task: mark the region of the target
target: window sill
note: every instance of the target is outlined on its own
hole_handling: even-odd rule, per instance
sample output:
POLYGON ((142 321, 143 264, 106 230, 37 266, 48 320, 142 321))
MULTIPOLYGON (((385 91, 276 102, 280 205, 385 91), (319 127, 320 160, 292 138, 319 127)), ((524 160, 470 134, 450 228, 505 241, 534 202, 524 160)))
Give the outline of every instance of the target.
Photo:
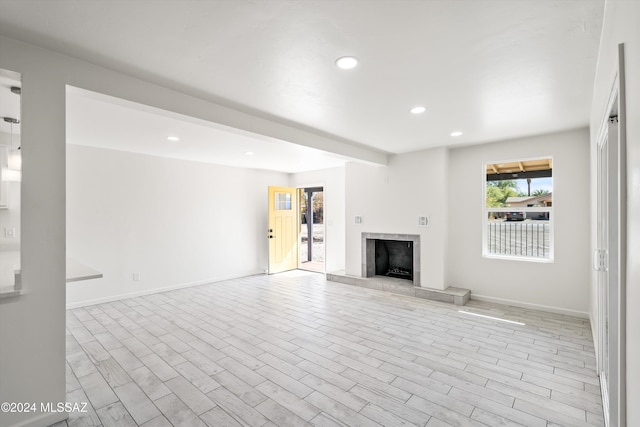
POLYGON ((554 263, 554 258, 539 258, 533 257, 513 256, 503 255, 483 254, 483 258, 489 259, 493 259, 513 261, 520 261, 538 263, 543 263, 550 264, 554 263))

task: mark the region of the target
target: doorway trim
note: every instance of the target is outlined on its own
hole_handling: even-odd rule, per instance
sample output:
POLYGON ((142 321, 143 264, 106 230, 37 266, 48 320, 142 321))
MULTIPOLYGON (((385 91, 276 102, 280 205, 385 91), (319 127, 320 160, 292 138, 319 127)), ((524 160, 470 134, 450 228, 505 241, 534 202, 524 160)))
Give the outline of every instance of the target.
MULTIPOLYGON (((298 269, 323 273, 326 273, 327 239, 326 208, 326 198, 324 185, 316 185, 297 186, 299 200, 298 203, 302 207, 302 197, 306 192, 307 198, 307 210, 306 214, 307 232, 307 262, 299 256, 298 269), (322 203, 324 232, 323 233, 323 254, 322 269, 318 269, 308 257, 313 256, 313 226, 312 201, 311 194, 321 192, 323 196, 322 203), (304 264, 310 262, 312 266, 304 264)), ((304 213, 300 212, 299 220, 298 239, 298 252, 302 250, 301 234, 302 218, 304 213)))
POLYGON ((609 99, 596 141, 596 182, 597 186, 596 217, 596 247, 594 251, 593 267, 595 271, 597 321, 595 326, 598 344, 596 348, 598 374, 600 378, 605 426, 610 427, 626 427, 626 179, 626 128, 624 54, 624 44, 618 44, 618 54, 617 73, 614 79, 609 99))

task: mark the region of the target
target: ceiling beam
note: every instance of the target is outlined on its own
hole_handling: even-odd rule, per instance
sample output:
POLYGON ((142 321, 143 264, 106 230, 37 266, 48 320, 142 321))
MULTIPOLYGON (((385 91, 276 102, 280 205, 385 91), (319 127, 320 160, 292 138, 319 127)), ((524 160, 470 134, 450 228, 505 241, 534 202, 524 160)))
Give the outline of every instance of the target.
POLYGON ((508 173, 486 174, 486 180, 489 181, 515 180, 521 179, 532 178, 539 178, 552 177, 552 169, 545 169, 547 170, 529 171, 508 173))

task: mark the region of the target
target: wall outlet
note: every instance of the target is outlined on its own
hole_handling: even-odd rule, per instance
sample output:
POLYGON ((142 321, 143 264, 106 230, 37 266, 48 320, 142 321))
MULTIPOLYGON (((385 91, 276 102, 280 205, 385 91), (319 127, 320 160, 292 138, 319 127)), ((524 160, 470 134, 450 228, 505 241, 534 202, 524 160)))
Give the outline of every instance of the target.
POLYGON ((418 226, 421 227, 429 227, 430 221, 430 220, 429 216, 419 216, 418 219, 418 226))
POLYGON ((133 272, 133 281, 140 281, 140 274, 139 272, 135 272, 134 274, 133 272))
POLYGON ((15 238, 16 236, 16 228, 14 227, 5 227, 4 230, 4 237, 7 238, 15 238))
POLYGON ((357 225, 362 225, 364 222, 364 217, 361 215, 356 215, 354 218, 354 224, 357 225))

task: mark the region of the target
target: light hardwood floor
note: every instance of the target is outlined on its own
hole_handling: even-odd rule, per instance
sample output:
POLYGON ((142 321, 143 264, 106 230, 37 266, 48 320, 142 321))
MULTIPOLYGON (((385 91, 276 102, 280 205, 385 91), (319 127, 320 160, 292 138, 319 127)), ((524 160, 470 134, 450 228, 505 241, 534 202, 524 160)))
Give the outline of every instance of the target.
POLYGON ((69 402, 89 402, 87 413, 71 413, 69 426, 225 426, 449 426, 603 426, 602 411, 589 322, 585 319, 472 301, 463 310, 525 323, 520 325, 459 313, 460 307, 325 281, 323 275, 298 271, 271 276, 255 276, 75 309, 67 311, 67 398, 69 402))

